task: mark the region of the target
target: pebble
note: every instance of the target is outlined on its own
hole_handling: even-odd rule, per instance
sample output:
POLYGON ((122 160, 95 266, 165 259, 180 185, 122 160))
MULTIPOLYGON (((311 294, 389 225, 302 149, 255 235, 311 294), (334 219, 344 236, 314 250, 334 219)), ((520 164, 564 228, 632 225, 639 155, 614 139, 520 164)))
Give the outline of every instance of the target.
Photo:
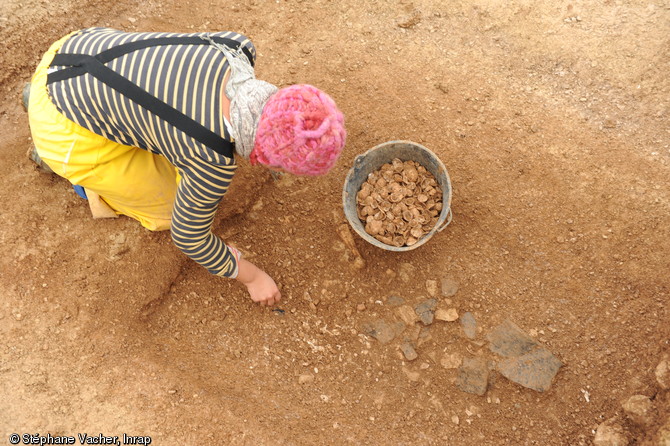
POLYGON ((452 354, 446 353, 443 357, 440 362, 443 367, 449 369, 455 369, 459 367, 462 363, 462 357, 457 353, 450 353, 452 354))
POLYGON ((616 128, 617 124, 615 120, 608 118, 603 121, 602 126, 603 128, 610 129, 616 128))
POLYGON ((414 278, 416 269, 412 264, 408 263, 401 263, 399 269, 398 275, 403 282, 410 282, 414 278))
POLYGON ((430 327, 423 327, 421 329, 420 328, 419 337, 423 339, 428 340, 432 339, 432 336, 430 331, 430 327))
POLYGON ((408 305, 402 305, 396 309, 396 312, 406 325, 412 326, 419 320, 418 316, 412 307, 408 305))
POLYGON ((299 376, 298 380, 300 384, 305 384, 310 383, 314 381, 314 375, 310 374, 303 374, 299 376))
POLYGON ((657 381, 661 387, 666 390, 670 389, 670 359, 667 354, 663 359, 658 365, 655 370, 655 374, 657 381))
POLYGON ((405 302, 404 298, 397 296, 393 295, 388 297, 387 302, 390 306, 394 306, 394 307, 403 305, 405 302))
POLYGON ((445 297, 451 297, 455 295, 458 290, 458 283, 451 278, 446 277, 441 280, 442 295, 445 297))
POLYGON ((366 310, 366 308, 365 304, 362 303, 357 305, 357 310, 358 312, 362 312, 366 310))
POLYGON ((483 396, 487 390, 488 384, 489 369, 483 358, 465 358, 459 369, 459 372, 456 383, 458 388, 464 392, 483 396))
POLYGON ((422 329, 418 326, 411 326, 406 330, 405 334, 405 338, 408 340, 417 341, 419 338, 422 329))
POLYGON ((436 297, 438 293, 438 284, 436 280, 427 280, 426 283, 426 287, 428 294, 432 297, 436 297))
POLYGON ((408 342, 405 342, 401 344, 400 348, 404 356, 408 361, 412 361, 418 358, 418 355, 412 345, 408 342))
POLYGON ((401 333, 405 328, 404 324, 400 322, 392 324, 382 320, 375 320, 375 321, 364 324, 363 328, 363 332, 368 335, 373 337, 383 344, 387 344, 395 338, 397 334, 401 333))
POLYGON ((537 346, 537 342, 512 322, 506 320, 501 324, 494 328, 487 336, 489 343, 489 348, 492 352, 505 357, 515 357, 520 356, 529 352, 537 346))
POLYGON ((418 382, 420 378, 421 374, 420 373, 415 371, 411 371, 410 369, 404 368, 403 367, 403 371, 411 382, 418 382))
POLYGON ((408 28, 412 28, 421 22, 421 17, 420 13, 415 9, 410 15, 402 18, 397 22, 397 26, 401 28, 407 29, 408 28))
POLYGON ((634 423, 643 427, 648 427, 653 424, 655 417, 654 408, 651 400, 647 397, 643 395, 633 395, 622 404, 622 408, 630 420, 634 423))
POLYGON ((435 315, 435 319, 443 321, 452 322, 458 320, 459 315, 455 308, 448 309, 440 309, 436 310, 435 315))
POLYGON ((430 299, 417 305, 414 309, 416 313, 419 317, 421 321, 424 325, 429 325, 433 323, 434 317, 434 310, 437 304, 437 299, 430 299))
POLYGON ((541 347, 518 357, 504 359, 498 363, 497 367, 501 374, 510 380, 525 387, 541 392, 545 391, 549 389, 553 379, 562 365, 562 364, 553 354, 543 347, 541 347))
POLYGON ((476 321, 474 317, 471 312, 465 312, 460 318, 460 322, 466 336, 471 339, 475 339, 477 330, 476 321))
POLYGON ((451 420, 454 424, 458 425, 460 422, 460 420, 458 416, 457 415, 453 415, 451 418, 451 420))
POLYGON ((658 432, 658 436, 657 445, 660 446, 670 446, 670 418, 668 418, 665 424, 660 428, 658 432))
POLYGON ((609 420, 600 424, 597 429, 593 442, 595 446, 627 446, 629 442, 623 431, 622 427, 609 420))

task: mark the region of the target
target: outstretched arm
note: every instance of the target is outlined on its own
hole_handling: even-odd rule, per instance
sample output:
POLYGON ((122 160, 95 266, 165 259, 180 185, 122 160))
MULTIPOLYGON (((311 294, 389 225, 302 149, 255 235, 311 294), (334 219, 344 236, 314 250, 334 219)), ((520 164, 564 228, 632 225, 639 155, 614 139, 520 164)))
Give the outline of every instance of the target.
POLYGON ((209 166, 196 166, 183 174, 178 188, 173 211, 171 232, 173 240, 178 248, 213 274, 237 279, 246 286, 252 300, 263 305, 273 305, 279 301, 281 297, 278 287, 270 276, 247 260, 240 258, 236 250, 228 246, 218 237, 211 233, 211 227, 220 199, 224 195, 234 171, 233 166, 220 166, 216 173, 213 165, 209 166), (218 181, 211 181, 215 173, 218 181))

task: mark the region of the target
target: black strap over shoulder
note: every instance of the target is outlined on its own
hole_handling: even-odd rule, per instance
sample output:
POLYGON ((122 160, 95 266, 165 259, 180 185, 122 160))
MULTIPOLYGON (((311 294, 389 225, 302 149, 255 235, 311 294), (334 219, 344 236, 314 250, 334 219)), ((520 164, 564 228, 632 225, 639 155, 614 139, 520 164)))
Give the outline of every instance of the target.
MULTIPOLYGON (((199 37, 168 37, 150 39, 132 42, 114 47, 104 51, 95 56, 78 54, 58 53, 53 60, 50 66, 70 66, 48 74, 47 84, 64 80, 88 73, 108 86, 144 108, 154 113, 162 119, 218 153, 230 158, 234 157, 234 145, 178 110, 147 92, 123 76, 104 65, 110 61, 139 49, 147 48, 152 46, 186 44, 191 45, 209 44, 209 42, 199 37)), ((238 49, 241 43, 231 39, 216 37, 211 37, 215 42, 224 44, 234 49, 238 49)), ((248 48, 244 47, 243 51, 253 66, 253 58, 248 48)))
MULTIPOLYGON (((143 49, 154 46, 179 45, 210 45, 208 41, 200 37, 195 36, 187 37, 178 37, 171 37, 155 38, 135 41, 113 47, 98 54, 94 57, 105 65, 117 58, 137 50, 143 49)), ((84 69, 71 63, 71 56, 78 56, 71 54, 66 54, 58 53, 53 60, 50 66, 71 66, 71 68, 63 69, 49 74, 47 82, 48 84, 75 77, 84 73, 84 69)), ((241 43, 232 39, 221 37, 210 37, 214 42, 225 45, 233 49, 238 49, 241 43)), ((252 66, 254 66, 254 58, 249 48, 245 46, 241 50, 247 57, 252 66)))

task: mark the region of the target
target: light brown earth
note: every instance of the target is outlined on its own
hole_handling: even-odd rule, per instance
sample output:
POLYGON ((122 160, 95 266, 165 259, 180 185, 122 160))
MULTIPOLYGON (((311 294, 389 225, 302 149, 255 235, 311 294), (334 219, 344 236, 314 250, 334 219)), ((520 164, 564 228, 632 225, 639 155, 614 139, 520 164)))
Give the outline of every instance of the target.
POLYGON ((0 444, 7 444, 10 433, 148 435, 159 445, 471 444, 589 445, 600 423, 613 417, 633 444, 660 444, 659 427, 669 418, 668 391, 660 388, 653 371, 670 347, 670 227, 669 223, 670 3, 662 1, 436 1, 199 1, 3 0, 0 4, 0 91, 0 163, 2 170, 0 229, 0 444), (148 31, 235 30, 250 35, 258 49, 257 76, 275 84, 313 83, 332 95, 346 115, 349 141, 337 167, 323 179, 287 178, 276 184, 264 170, 242 165, 214 228, 282 284, 284 315, 254 305, 237 282, 214 277, 179 253, 166 233, 150 233, 129 219, 94 220, 66 181, 38 172, 24 155, 31 140, 26 116, 17 97, 48 44, 70 31, 91 25, 148 31), (388 253, 355 238, 367 267, 357 271, 336 230, 342 221, 341 186, 355 156, 384 141, 411 139, 432 149, 448 167, 453 187, 453 224, 419 249, 404 253, 388 253), (540 393, 512 383, 493 370, 485 397, 464 393, 456 387, 457 370, 442 367, 442 358, 491 358, 484 335, 507 318, 532 335, 564 363, 548 391, 540 393), (480 330, 474 342, 465 338, 458 322, 435 322, 416 345, 417 360, 402 360, 397 339, 384 345, 360 332, 367 321, 400 319, 387 299, 394 294, 412 305, 428 298, 427 281, 457 280, 459 291, 441 306, 473 312, 480 330), (658 415, 648 429, 639 427, 624 417, 621 403, 635 393, 650 397, 658 415))

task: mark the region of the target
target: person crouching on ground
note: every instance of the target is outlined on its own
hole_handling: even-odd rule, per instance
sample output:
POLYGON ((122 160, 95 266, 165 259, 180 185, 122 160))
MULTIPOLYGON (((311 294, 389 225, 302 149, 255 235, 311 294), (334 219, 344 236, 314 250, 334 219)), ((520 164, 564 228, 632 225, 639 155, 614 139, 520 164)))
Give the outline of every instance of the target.
POLYGON ((236 171, 235 154, 249 160, 251 164, 300 175, 323 175, 335 164, 345 144, 344 117, 328 94, 310 85, 294 85, 280 89, 254 77, 255 47, 246 36, 230 32, 180 34, 176 33, 129 33, 107 28, 91 28, 74 32, 54 43, 43 57, 31 81, 27 106, 34 147, 29 155, 37 164, 69 180, 81 196, 88 199, 94 217, 127 215, 151 230, 171 230, 172 239, 180 250, 215 275, 237 279, 246 286, 252 300, 265 306, 278 303, 282 295, 272 278, 210 232, 215 213, 236 171))

